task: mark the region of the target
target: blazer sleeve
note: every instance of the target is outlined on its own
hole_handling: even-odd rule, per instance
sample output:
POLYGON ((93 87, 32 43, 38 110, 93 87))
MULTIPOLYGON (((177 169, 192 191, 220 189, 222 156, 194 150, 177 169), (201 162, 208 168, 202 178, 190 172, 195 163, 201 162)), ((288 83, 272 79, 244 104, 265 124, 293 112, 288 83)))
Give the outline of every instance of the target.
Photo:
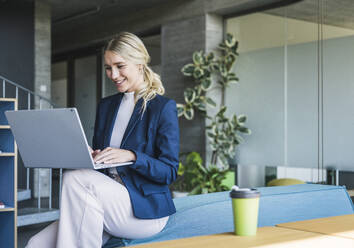
POLYGON ((164 184, 170 184, 177 178, 177 174, 179 162, 179 131, 176 104, 174 100, 169 100, 162 109, 157 126, 156 139, 155 138, 157 152, 156 150, 157 157, 155 158, 141 152, 132 149, 136 156, 136 160, 134 164, 129 167, 145 177, 157 183, 164 184))

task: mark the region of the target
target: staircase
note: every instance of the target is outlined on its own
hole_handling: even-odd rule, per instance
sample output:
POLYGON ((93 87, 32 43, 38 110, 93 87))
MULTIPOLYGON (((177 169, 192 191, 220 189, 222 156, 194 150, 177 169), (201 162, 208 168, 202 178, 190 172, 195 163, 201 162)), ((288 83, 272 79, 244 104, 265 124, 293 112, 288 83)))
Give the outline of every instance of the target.
MULTIPOLYGON (((45 197, 41 196, 41 182, 40 171, 37 171, 37 178, 38 186, 35 190, 33 185, 30 185, 31 179, 30 177, 35 175, 34 171, 40 169, 32 169, 26 168, 26 187, 18 190, 17 195, 18 207, 17 226, 23 226, 52 221, 59 219, 59 200, 62 178, 62 169, 56 169, 54 175, 53 174, 54 169, 49 169, 49 197, 45 197), (36 193, 37 197, 34 198, 33 190, 37 191, 36 193), (56 209, 52 206, 56 206, 56 209)), ((51 108, 56 107, 55 104, 48 99, 33 92, 12 81, 0 76, 0 92, 2 91, 2 98, 10 97, 15 98, 22 103, 27 102, 27 104, 18 104, 18 110, 23 110, 51 108), (19 99, 20 94, 22 98, 19 99), (1 88, 1 82, 2 84, 2 90, 1 88)), ((18 163, 18 166, 22 166, 23 163, 18 163)))

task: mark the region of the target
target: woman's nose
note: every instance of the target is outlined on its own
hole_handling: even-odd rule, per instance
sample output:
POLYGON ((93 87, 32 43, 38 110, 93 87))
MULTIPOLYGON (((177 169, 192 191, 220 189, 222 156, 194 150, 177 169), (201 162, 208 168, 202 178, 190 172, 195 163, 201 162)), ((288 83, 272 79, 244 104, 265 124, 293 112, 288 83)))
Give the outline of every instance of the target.
POLYGON ((113 67, 112 70, 112 79, 115 80, 119 78, 119 70, 118 69, 113 67))

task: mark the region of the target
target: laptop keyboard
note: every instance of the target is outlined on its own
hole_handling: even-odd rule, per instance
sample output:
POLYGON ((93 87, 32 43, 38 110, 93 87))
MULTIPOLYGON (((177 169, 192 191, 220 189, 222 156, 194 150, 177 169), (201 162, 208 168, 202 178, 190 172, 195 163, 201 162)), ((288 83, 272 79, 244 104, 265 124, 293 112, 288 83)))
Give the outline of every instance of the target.
POLYGON ((106 168, 115 167, 114 164, 110 164, 98 163, 94 163, 95 167, 94 165, 95 169, 99 169, 106 168))

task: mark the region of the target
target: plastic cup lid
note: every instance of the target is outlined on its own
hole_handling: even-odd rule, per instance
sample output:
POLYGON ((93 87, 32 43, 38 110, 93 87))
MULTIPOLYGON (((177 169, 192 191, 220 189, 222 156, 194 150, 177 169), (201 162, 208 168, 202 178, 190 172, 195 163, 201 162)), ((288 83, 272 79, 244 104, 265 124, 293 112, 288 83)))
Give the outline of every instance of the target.
POLYGON ((230 193, 230 197, 233 198, 256 198, 260 196, 260 192, 256 189, 244 188, 238 188, 240 187, 236 186, 237 185, 233 186, 231 191, 230 193))

